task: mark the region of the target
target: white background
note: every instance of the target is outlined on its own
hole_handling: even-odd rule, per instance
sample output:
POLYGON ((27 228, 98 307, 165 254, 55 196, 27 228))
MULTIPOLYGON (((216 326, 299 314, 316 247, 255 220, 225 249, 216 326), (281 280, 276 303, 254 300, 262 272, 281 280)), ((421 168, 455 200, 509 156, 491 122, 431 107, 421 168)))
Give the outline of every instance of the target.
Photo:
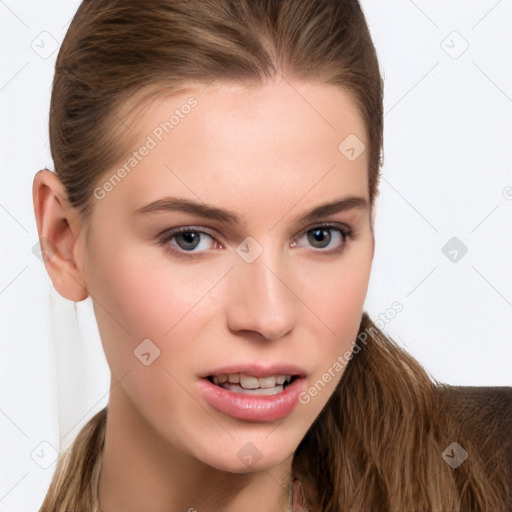
MULTIPOLYGON (((449 384, 479 386, 512 386, 512 15, 511 0, 452 1, 400 0, 363 0, 363 4, 378 53, 385 82, 385 142, 383 176, 377 207, 375 260, 365 309, 374 320, 384 317, 396 300, 404 307, 392 320, 385 320, 384 330, 418 359, 433 377, 449 384), (453 263, 441 249, 454 236, 467 247, 467 254, 453 263)), ((36 511, 41 504, 55 468, 55 450, 62 450, 90 417, 107 403, 110 381, 89 299, 77 305, 57 295, 41 261, 32 252, 38 241, 32 203, 32 177, 42 167, 54 168, 49 154, 47 127, 50 90, 57 49, 78 6, 77 0, 28 1, 0 0, 1 37, 0 98, 1 105, 0 270, 1 343, 0 372, 0 512, 36 511)))

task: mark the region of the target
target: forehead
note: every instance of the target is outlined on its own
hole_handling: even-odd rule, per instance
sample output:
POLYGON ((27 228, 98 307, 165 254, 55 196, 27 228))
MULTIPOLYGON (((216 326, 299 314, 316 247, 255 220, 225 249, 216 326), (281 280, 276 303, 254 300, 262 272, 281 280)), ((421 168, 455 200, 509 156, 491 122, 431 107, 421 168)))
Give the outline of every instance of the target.
POLYGON ((349 137, 355 137, 368 147, 364 122, 350 93, 338 87, 316 83, 280 80, 259 85, 244 85, 225 82, 201 86, 192 86, 175 93, 155 97, 140 106, 131 120, 133 142, 125 160, 109 173, 130 161, 131 154, 148 146, 143 157, 133 157, 121 187, 116 187, 116 194, 122 187, 125 203, 133 209, 167 194, 206 200, 210 203, 232 203, 236 210, 239 201, 252 202, 256 196, 267 199, 267 208, 285 194, 289 195, 288 202, 309 194, 311 200, 332 190, 332 197, 347 194, 367 195, 367 151, 351 162, 340 149, 340 144, 349 137))
POLYGON ((183 113, 187 118, 191 109, 187 109, 187 101, 194 97, 198 106, 192 110, 192 117, 201 121, 201 126, 208 129, 220 130, 224 128, 232 131, 232 136, 240 132, 232 130, 234 123, 237 128, 264 128, 272 133, 292 129, 299 134, 318 132, 322 135, 327 131, 338 132, 338 136, 350 130, 362 139, 366 137, 366 129, 352 93, 340 87, 316 82, 280 79, 259 84, 246 84, 233 82, 217 81, 207 85, 185 84, 176 92, 168 92, 150 96, 148 101, 140 101, 135 95, 130 115, 135 122, 135 129, 140 136, 148 133, 163 121, 169 120, 175 111, 183 120, 183 113))

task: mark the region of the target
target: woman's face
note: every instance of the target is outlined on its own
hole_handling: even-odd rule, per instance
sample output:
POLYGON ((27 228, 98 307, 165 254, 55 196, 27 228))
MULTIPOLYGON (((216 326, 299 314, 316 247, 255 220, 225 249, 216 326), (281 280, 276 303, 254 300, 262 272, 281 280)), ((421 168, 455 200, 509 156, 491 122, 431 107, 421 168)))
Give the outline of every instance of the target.
MULTIPOLYGON (((369 204, 365 126, 350 96, 338 88, 311 83, 282 81, 253 88, 224 83, 153 100, 139 117, 124 121, 138 137, 132 153, 108 172, 96 189, 90 236, 79 245, 81 270, 92 301, 106 357, 117 384, 110 394, 127 417, 139 416, 150 433, 212 467, 232 472, 246 472, 279 464, 291 455, 332 394, 343 373, 347 356, 357 335, 370 275, 374 249, 369 204), (285 392, 267 396, 226 391, 204 377, 243 373, 249 375, 300 375, 285 392), (316 208, 357 197, 346 209, 333 207, 308 217, 316 208), (181 235, 171 230, 187 227, 181 235)), ((261 381, 241 376, 243 385, 272 386, 272 378, 261 381)), ((236 375, 230 377, 235 390, 236 375)))

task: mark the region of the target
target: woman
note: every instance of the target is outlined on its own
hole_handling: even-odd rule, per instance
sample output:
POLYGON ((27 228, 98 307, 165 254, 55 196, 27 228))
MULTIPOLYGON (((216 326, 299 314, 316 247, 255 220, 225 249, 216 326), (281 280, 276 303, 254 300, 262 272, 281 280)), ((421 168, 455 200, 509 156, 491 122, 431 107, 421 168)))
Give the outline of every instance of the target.
POLYGON ((382 84, 376 54, 358 1, 184 0, 114 1, 84 1, 71 24, 57 59, 50 111, 50 143, 56 171, 41 170, 34 179, 34 207, 46 268, 58 293, 76 302, 91 296, 112 382, 108 407, 91 419, 59 462, 41 511, 297 511, 420 511, 505 510, 511 499, 504 472, 492 476, 478 456, 451 468, 440 455, 456 438, 468 454, 480 448, 452 422, 437 397, 436 386, 420 364, 381 332, 363 310, 374 252, 374 205, 378 190, 383 127, 382 84))

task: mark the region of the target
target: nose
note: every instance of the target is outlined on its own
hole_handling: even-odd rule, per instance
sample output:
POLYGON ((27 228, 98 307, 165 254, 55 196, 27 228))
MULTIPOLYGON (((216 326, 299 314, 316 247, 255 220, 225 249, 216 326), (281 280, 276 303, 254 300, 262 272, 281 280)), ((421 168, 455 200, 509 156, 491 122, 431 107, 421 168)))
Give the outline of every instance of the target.
POLYGON ((247 331, 253 331, 267 339, 280 339, 293 329, 298 317, 298 300, 296 294, 288 282, 290 273, 286 271, 283 261, 271 256, 270 251, 264 250, 257 259, 249 263, 240 258, 235 262, 235 269, 229 273, 229 285, 227 309, 227 319, 230 330, 234 332, 247 331))

